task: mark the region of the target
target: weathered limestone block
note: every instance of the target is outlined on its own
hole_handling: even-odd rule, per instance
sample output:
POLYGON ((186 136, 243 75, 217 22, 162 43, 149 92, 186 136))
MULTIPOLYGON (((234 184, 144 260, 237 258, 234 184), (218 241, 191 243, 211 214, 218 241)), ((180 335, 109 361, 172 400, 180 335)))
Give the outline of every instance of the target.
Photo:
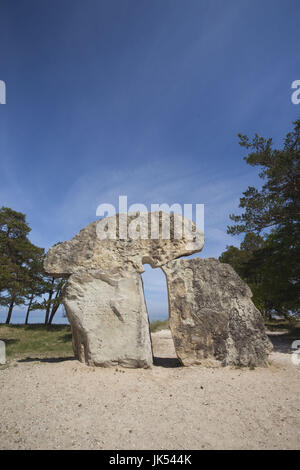
MULTIPOLYGON (((120 273, 125 271, 144 272, 143 264, 150 264, 153 268, 161 266, 171 260, 201 251, 204 243, 204 236, 202 231, 196 230, 196 225, 179 215, 154 212, 152 213, 144 213, 128 214, 125 230, 119 231, 119 222, 125 216, 121 214, 103 219, 108 228, 108 236, 112 237, 116 232, 116 239, 99 239, 99 221, 90 224, 79 232, 72 240, 54 245, 48 252, 44 264, 45 271, 53 275, 66 275, 93 269, 106 271, 110 273, 120 273), (157 226, 162 229, 162 221, 170 221, 169 238, 164 238, 164 233, 156 233, 157 226), (177 233, 177 227, 183 227, 182 233, 177 233), (151 229, 156 237, 151 239, 151 229), (139 233, 141 238, 136 240, 139 233)), ((168 223, 164 227, 168 230, 168 223)))
POLYGON ((151 367, 153 361, 148 316, 144 297, 142 279, 138 273, 130 272, 126 276, 110 275, 102 271, 72 274, 67 283, 64 294, 64 304, 72 327, 73 339, 73 347, 76 357, 81 361, 91 365, 108 367, 109 366, 121 365, 125 367, 151 367))
POLYGON ((167 277, 169 304, 170 325, 178 358, 185 365, 201 364, 210 366, 225 365, 239 365, 243 366, 266 365, 269 352, 272 348, 271 344, 265 333, 262 315, 256 308, 251 300, 252 294, 249 288, 241 279, 231 266, 220 262, 213 258, 205 259, 195 258, 171 261, 162 268, 167 277))

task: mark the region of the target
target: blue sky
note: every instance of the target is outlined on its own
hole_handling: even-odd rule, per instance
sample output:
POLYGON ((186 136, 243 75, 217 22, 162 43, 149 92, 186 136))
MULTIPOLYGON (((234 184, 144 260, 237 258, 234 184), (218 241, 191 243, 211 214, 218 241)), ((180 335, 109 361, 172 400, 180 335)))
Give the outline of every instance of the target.
MULTIPOLYGON (((255 132, 267 137, 272 136, 278 146, 294 120, 300 116, 300 105, 291 104, 291 83, 300 77, 300 0, 206 0, 0 0, 0 79, 7 83, 7 105, 0 105, 0 204, 25 213, 32 230, 30 237, 33 242, 46 248, 58 241, 69 239, 95 218, 96 206, 104 202, 116 204, 119 194, 127 194, 129 203, 205 203, 205 247, 200 256, 219 256, 228 244, 238 244, 239 240, 226 234, 230 213, 237 211, 239 198, 248 185, 259 185, 257 170, 248 167, 243 160, 244 150, 238 145, 237 132, 251 135, 255 132)), ((147 269, 144 278, 146 294, 151 318, 167 316, 166 284, 161 271, 147 269)))

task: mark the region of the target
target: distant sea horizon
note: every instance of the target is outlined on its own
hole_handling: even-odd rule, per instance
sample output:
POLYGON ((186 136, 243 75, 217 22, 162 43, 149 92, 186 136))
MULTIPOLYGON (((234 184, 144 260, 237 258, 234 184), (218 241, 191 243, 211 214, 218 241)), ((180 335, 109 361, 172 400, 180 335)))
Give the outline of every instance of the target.
MULTIPOLYGON (((26 310, 17 309, 17 306, 12 314, 11 320, 10 324, 25 324, 26 310)), ((45 316, 45 311, 34 311, 30 312, 28 324, 44 324, 45 316)), ((70 325, 69 321, 62 308, 62 311, 58 311, 54 317, 52 324, 63 324, 70 325)), ((161 314, 149 314, 150 323, 157 320, 165 320, 168 316, 161 314)), ((7 315, 7 310, 0 310, 0 324, 5 324, 6 319, 7 315)))
MULTIPOLYGON (((30 311, 28 324, 44 324, 45 318, 45 312, 36 310, 31 312, 30 311)), ((25 324, 26 310, 18 310, 17 308, 13 311, 10 324, 25 324)), ((53 320, 53 324, 69 324, 69 320, 65 315, 63 311, 57 311, 56 315, 55 315, 53 320)), ((7 311, 0 311, 0 324, 5 323, 7 315, 7 311)))

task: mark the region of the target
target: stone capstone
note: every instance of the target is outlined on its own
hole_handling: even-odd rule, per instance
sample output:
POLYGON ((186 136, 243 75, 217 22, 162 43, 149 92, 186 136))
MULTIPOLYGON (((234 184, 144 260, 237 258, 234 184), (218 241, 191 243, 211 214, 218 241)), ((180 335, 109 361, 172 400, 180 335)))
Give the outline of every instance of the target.
POLYGON ((149 264, 154 268, 159 267, 176 258, 193 254, 202 250, 204 243, 204 236, 202 231, 197 230, 195 224, 176 214, 167 214, 160 212, 129 214, 123 222, 124 213, 102 219, 101 224, 97 221, 90 224, 79 232, 72 240, 54 245, 48 252, 44 263, 45 271, 53 275, 65 275, 92 270, 101 270, 110 273, 120 273, 130 271, 144 273, 143 264, 149 264), (106 239, 99 238, 106 233, 108 234, 106 239), (103 226, 107 226, 107 232, 103 230, 103 226), (118 228, 123 227, 122 231, 118 228))

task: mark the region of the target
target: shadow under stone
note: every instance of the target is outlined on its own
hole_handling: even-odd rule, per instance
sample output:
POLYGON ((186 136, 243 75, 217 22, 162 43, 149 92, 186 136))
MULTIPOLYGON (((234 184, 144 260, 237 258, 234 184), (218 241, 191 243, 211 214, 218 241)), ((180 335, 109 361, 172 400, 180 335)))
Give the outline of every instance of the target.
POLYGON ((154 366, 158 366, 166 368, 170 368, 183 367, 178 358, 174 358, 158 357, 153 357, 153 364, 154 366))
POLYGON ((273 351, 287 354, 291 354, 296 350, 292 349, 292 345, 293 341, 298 340, 300 339, 300 335, 295 334, 291 333, 287 332, 289 333, 282 333, 278 334, 274 333, 268 333, 268 336, 273 346, 273 351))
POLYGON ((76 360, 74 356, 69 356, 67 357, 51 357, 53 358, 47 357, 43 358, 35 357, 28 357, 23 359, 19 359, 18 362, 22 363, 37 362, 52 363, 56 363, 74 360, 76 360))

